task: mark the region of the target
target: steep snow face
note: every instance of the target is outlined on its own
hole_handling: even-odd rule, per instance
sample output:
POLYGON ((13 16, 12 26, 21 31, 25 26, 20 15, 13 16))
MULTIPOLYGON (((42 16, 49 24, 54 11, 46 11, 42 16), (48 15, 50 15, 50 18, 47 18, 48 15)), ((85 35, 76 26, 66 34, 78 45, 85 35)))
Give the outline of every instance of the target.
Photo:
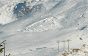
POLYGON ((83 0, 85 1, 80 1, 73 7, 66 12, 66 18, 64 18, 64 21, 63 19, 61 23, 65 26, 67 26, 65 27, 76 25, 74 26, 79 25, 83 25, 87 23, 84 21, 88 20, 85 16, 88 8, 88 6, 87 2, 88 4, 87 0, 83 0))

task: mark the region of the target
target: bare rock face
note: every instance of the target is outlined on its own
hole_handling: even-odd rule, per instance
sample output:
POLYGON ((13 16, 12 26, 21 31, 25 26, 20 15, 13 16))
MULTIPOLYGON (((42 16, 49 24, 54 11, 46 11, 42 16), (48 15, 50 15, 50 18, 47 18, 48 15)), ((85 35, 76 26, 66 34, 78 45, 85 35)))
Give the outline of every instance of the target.
POLYGON ((30 10, 30 6, 26 6, 26 1, 23 2, 25 3, 20 3, 15 6, 13 12, 14 10, 14 14, 16 14, 17 18, 20 18, 24 16, 28 13, 29 13, 31 9, 30 10))

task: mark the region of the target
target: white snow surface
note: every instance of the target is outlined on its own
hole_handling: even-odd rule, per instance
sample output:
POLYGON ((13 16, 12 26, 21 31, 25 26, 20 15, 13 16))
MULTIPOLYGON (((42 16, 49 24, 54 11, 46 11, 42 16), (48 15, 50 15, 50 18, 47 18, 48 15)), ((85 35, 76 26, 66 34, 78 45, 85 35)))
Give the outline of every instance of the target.
MULTIPOLYGON (((17 18, 15 14, 13 12, 14 7, 19 3, 22 3, 26 0, 4 0, 0 0, 0 42, 3 42, 1 41, 6 40, 6 55, 11 54, 11 56, 58 56, 58 47, 57 40, 64 41, 62 40, 66 40, 70 39, 70 49, 76 48, 80 48, 84 43, 88 42, 88 10, 88 0, 59 0, 56 2, 49 0, 45 0, 42 2, 36 2, 34 1, 32 5, 31 3, 31 7, 38 5, 41 7, 34 7, 32 11, 21 18, 17 18), (82 38, 82 40, 79 39, 82 38)), ((61 41, 60 45, 60 53, 64 52, 63 51, 63 44, 61 41)), ((66 51, 67 49, 67 41, 66 43, 66 51)), ((31 0, 27 0, 27 2, 31 0)), ((4 54, 0 54, 1 56, 4 54)), ((28 7, 28 4, 27 5, 28 7)))
POLYGON ((62 26, 61 23, 60 25, 59 19, 52 17, 48 17, 50 18, 47 18, 43 20, 33 23, 35 24, 30 25, 24 29, 23 28, 23 32, 40 32, 50 30, 58 28, 58 29, 63 27, 62 26))

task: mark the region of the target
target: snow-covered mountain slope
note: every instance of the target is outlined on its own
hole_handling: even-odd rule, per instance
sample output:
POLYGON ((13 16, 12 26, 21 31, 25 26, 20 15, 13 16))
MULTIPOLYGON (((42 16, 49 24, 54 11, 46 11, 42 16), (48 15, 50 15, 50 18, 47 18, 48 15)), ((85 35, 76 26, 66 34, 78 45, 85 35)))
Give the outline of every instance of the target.
POLYGON ((8 3, 10 2, 3 2, 5 1, 1 2, 0 9, 0 24, 6 24, 7 23, 15 20, 14 16, 15 17, 14 15, 13 17, 13 12, 12 11, 14 7, 14 4, 9 3, 11 4, 8 3), (13 18, 13 19, 12 20, 12 18, 13 18))
POLYGON ((59 30, 62 26, 59 21, 61 20, 53 17, 48 17, 50 18, 47 18, 38 22, 34 23, 35 24, 30 25, 24 29, 20 31, 27 32, 40 32, 50 30, 58 28, 59 30))
MULTIPOLYGON (((20 7, 18 6, 21 2, 21 4, 24 4, 24 0, 19 0, 14 1, 10 0, 0 0, 0 14, 1 12, 0 19, 0 42, 4 41, 2 40, 7 40, 6 43, 6 54, 10 54, 9 53, 13 56, 57 56, 58 54, 57 40, 61 40, 59 41, 65 40, 69 40, 67 39, 73 40, 70 43, 70 47, 71 49, 75 48, 79 48, 81 46, 86 42, 88 41, 87 39, 88 35, 88 1, 86 0, 59 0, 56 2, 49 0, 45 0, 42 2, 35 2, 34 0, 32 5, 31 3, 31 7, 27 14, 26 12, 25 14, 26 9, 29 8, 29 4, 28 2, 27 7, 21 5, 22 8, 17 11, 23 17, 17 17, 18 14, 14 14, 14 8, 18 9, 20 7), (18 7, 15 6, 17 5, 18 7)), ((60 53, 64 52, 63 51, 63 44, 61 41, 60 46, 60 53)), ((66 44, 66 51, 67 49, 67 42, 66 44)), ((30 0, 25 0, 27 2, 30 0)))

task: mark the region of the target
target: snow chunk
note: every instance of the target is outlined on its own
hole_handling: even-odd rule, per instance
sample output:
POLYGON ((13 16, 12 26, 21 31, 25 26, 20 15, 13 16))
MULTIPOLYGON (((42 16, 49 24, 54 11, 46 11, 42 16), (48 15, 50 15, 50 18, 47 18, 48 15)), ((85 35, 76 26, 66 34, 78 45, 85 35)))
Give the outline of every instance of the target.
POLYGON ((30 25, 23 30, 23 32, 40 32, 44 31, 51 30, 58 28, 60 29, 62 26, 59 22, 59 20, 58 19, 53 17, 48 17, 50 18, 45 18, 45 19, 37 22, 31 25, 30 25))

